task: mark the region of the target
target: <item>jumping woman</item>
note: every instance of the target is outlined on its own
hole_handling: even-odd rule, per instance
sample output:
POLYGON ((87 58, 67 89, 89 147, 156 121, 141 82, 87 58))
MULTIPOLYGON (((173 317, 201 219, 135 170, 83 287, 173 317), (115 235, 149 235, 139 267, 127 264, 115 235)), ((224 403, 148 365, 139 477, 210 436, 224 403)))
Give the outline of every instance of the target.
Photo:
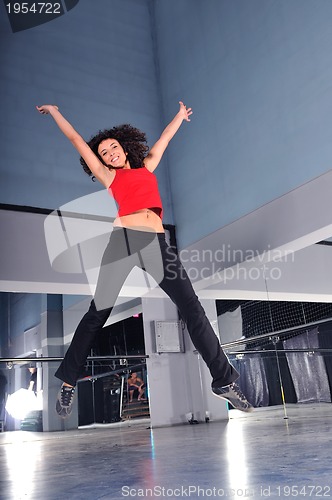
POLYGON ((192 110, 180 102, 180 109, 150 150, 146 144, 146 135, 130 125, 121 125, 100 132, 87 143, 62 115, 57 106, 51 105, 36 106, 41 114, 50 114, 62 132, 70 141, 81 156, 80 161, 86 173, 103 184, 118 204, 118 214, 114 221, 110 239, 102 258, 95 294, 88 311, 79 323, 67 352, 55 375, 63 382, 56 403, 56 412, 64 418, 71 414, 75 387, 96 335, 104 325, 110 314, 124 282, 135 265, 148 272, 176 305, 187 327, 191 340, 210 370, 212 378, 212 390, 214 394, 226 400, 235 408, 247 412, 253 409, 235 382, 240 375, 229 362, 193 288, 189 278, 174 250, 166 242, 162 220, 163 210, 156 177, 153 173, 158 165, 170 141, 176 133, 185 119, 189 123, 192 110))

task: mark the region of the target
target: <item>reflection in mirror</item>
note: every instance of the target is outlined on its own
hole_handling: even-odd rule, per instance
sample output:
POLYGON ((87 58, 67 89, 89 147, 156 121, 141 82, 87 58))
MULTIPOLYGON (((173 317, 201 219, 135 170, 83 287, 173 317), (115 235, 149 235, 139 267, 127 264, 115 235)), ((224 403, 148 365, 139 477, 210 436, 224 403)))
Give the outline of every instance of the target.
POLYGON ((317 403, 331 403, 332 362, 332 303, 270 301, 228 300, 230 301, 217 301, 218 320, 222 341, 232 362, 241 375, 240 380, 241 389, 247 394, 248 398, 256 408, 292 404, 317 403), (223 332, 227 332, 225 338, 223 332))
MULTIPOLYGON (((84 296, 71 296, 19 293, 0 293, 1 322, 2 320, 0 352, 0 418, 1 430, 20 430, 43 431, 43 422, 42 408, 49 414, 49 404, 54 404, 50 387, 61 384, 53 375, 66 348, 71 340, 74 329, 91 298, 84 296), (34 390, 29 391, 32 376, 35 381, 34 390), (42 359, 33 365, 29 360, 42 359), (23 415, 23 401, 26 407, 23 415), (15 360, 8 363, 8 358, 15 360), (48 363, 44 358, 51 358, 48 363)), ((98 423, 112 423, 135 418, 149 418, 149 401, 142 314, 140 300, 130 302, 129 317, 125 317, 120 300, 115 313, 97 337, 91 350, 90 355, 82 371, 78 385, 78 424, 82 426, 98 423), (141 391, 129 391, 131 374, 136 374, 142 385, 141 391)))

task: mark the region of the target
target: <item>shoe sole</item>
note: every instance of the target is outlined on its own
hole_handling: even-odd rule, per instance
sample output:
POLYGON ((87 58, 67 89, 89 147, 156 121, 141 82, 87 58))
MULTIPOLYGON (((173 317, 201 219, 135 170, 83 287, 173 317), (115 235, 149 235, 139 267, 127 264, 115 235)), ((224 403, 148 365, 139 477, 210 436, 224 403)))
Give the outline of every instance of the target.
POLYGON ((250 413, 254 411, 254 408, 252 407, 246 408, 248 409, 241 408, 234 406, 234 405, 230 400, 226 398, 221 395, 217 394, 216 393, 212 391, 212 394, 217 397, 224 400, 225 401, 229 404, 235 409, 245 413, 250 413))
POLYGON ((69 408, 63 407, 61 405, 59 399, 56 402, 56 406, 55 408, 57 415, 64 419, 69 417, 71 415, 72 411, 72 407, 67 407, 69 408))

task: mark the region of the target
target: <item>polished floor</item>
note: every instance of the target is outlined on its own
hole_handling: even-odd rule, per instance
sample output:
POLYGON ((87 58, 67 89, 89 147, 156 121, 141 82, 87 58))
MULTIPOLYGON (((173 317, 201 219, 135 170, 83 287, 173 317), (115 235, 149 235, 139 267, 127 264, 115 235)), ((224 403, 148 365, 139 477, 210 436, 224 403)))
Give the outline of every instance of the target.
POLYGON ((287 407, 287 420, 283 408, 260 409, 249 415, 244 415, 233 409, 229 422, 212 422, 150 430, 148 420, 137 421, 129 426, 126 422, 119 425, 92 427, 67 432, 43 433, 20 431, 0 433, 0 498, 6 500, 16 499, 57 500, 65 498, 83 500, 138 498, 295 498, 332 498, 332 404, 296 405, 287 407))

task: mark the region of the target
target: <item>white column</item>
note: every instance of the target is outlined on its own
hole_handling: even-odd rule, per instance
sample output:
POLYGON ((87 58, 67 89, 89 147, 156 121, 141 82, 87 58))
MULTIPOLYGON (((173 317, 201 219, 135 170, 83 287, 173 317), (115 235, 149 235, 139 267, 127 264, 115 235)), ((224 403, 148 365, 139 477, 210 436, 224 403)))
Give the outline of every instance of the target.
MULTIPOLYGON (((54 376, 60 362, 42 362, 43 378, 43 431, 55 431, 62 430, 77 429, 78 425, 78 418, 77 395, 75 399, 71 416, 65 419, 58 416, 55 410, 56 398, 62 382, 54 376)), ((41 330, 42 352, 44 357, 60 357, 64 355, 63 320, 63 316, 62 307, 56 308, 49 303, 52 301, 46 300, 46 309, 41 315, 41 330)))
MULTIPOLYGON (((146 354, 148 354, 147 365, 151 421, 152 427, 173 425, 188 422, 188 414, 192 414, 194 419, 204 423, 207 412, 212 420, 228 419, 228 411, 224 402, 211 393, 211 376, 205 364, 196 352, 186 329, 184 331, 185 353, 156 353, 156 347, 154 325, 154 320, 167 321, 178 320, 178 313, 176 307, 169 298, 142 298, 142 299, 145 345, 146 354)), ((204 302, 203 307, 208 306, 208 318, 217 321, 215 301, 209 300, 204 302)))
MULTIPOLYGON (((211 390, 211 381, 212 381, 210 372, 200 355, 198 361, 199 365, 203 399, 203 406, 202 411, 209 416, 210 420, 224 420, 228 419, 228 412, 227 403, 213 394, 211 390)), ((218 324, 218 320, 215 300, 207 299, 200 300, 200 301, 213 328, 219 339, 220 339, 218 324)))

